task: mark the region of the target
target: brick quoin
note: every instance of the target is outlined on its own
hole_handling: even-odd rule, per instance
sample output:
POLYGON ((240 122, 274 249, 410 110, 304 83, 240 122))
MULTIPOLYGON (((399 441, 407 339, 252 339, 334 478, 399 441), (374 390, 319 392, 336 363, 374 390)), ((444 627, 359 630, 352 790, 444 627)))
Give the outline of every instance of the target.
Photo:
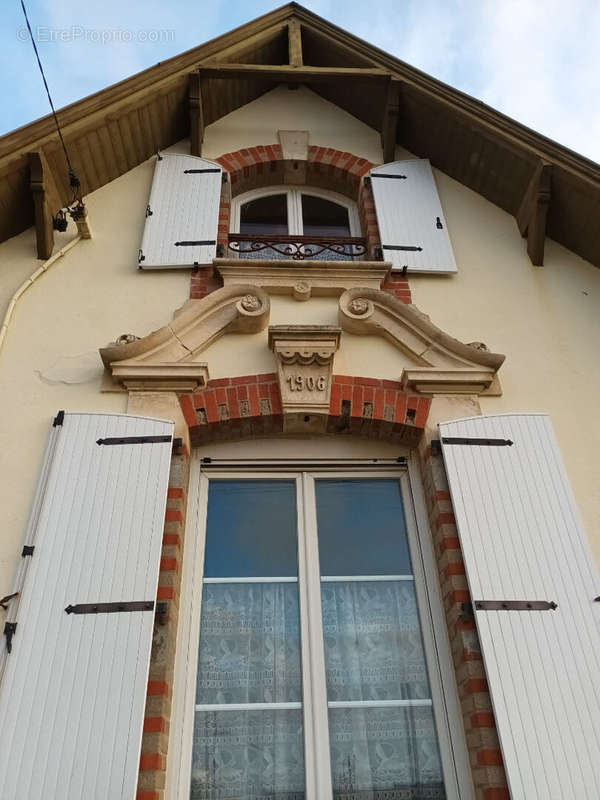
MULTIPOLYGON (((348 196, 357 203, 362 233, 367 242, 368 259, 375 259, 376 248, 380 248, 381 244, 372 190, 369 181, 363 180, 375 164, 348 152, 325 147, 311 146, 308 150, 306 185, 329 189, 348 196)), ((284 162, 280 144, 254 146, 225 154, 215 159, 228 174, 228 180, 222 184, 218 222, 217 244, 223 246, 226 254, 230 226, 231 198, 251 189, 284 183, 284 162)), ((190 299, 200 299, 223 285, 213 266, 200 266, 192 276, 190 290, 190 299)), ((403 302, 411 303, 411 296, 408 281, 402 274, 393 274, 380 288, 391 293, 403 302)))

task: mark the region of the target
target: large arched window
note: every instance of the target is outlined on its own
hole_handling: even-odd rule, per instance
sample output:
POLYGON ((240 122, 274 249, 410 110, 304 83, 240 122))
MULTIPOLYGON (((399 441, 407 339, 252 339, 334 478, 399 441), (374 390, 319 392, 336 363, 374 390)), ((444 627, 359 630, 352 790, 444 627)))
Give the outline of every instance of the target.
POLYGON ((360 226, 356 204, 343 195, 311 187, 276 186, 252 190, 235 198, 232 205, 231 228, 229 239, 229 249, 239 253, 243 258, 282 258, 332 260, 342 260, 364 257, 364 240, 360 239, 360 226))

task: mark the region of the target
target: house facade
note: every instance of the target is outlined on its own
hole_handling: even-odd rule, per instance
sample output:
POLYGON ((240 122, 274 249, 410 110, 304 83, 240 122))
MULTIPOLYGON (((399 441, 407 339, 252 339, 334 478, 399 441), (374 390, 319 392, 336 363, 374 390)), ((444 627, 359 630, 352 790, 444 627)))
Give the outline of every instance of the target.
POLYGON ((0 139, 3 204, 0 257, 3 532, 0 538, 0 591, 5 597, 0 689, 0 796, 4 798, 196 798, 436 800, 600 797, 600 537, 600 468, 595 453, 600 321, 599 167, 350 35, 296 4, 291 4, 58 112, 67 152, 82 187, 65 227, 57 221, 74 194, 53 120, 44 118, 0 139))

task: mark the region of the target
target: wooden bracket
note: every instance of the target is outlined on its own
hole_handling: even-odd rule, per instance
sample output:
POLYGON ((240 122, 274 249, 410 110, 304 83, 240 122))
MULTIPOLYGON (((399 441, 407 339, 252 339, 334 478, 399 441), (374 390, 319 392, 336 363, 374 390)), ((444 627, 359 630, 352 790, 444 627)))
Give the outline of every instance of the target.
POLYGON ((527 251, 533 266, 543 266, 544 248, 547 215, 551 197, 551 187, 552 165, 540 160, 537 165, 524 196, 516 217, 519 230, 522 236, 527 236, 527 251))
POLYGON ((37 248, 37 258, 47 260, 52 254, 54 244, 53 215, 63 206, 53 177, 43 151, 37 151, 28 153, 30 172, 30 187, 33 199, 37 248))
POLYGON ((289 64, 296 67, 303 66, 303 54, 301 28, 300 22, 296 19, 291 19, 288 23, 288 40, 289 64))
POLYGON ((203 109, 202 88, 203 80, 199 73, 194 72, 190 74, 189 83, 189 105, 190 127, 190 153, 194 156, 201 156, 204 136, 204 116, 203 109))

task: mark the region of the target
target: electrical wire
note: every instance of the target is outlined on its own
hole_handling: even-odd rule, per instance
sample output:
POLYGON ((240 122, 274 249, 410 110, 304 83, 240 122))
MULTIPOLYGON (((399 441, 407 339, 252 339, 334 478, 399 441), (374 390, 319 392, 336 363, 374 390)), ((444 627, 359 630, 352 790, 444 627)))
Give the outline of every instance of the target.
POLYGON ((79 199, 80 182, 71 163, 67 148, 62 133, 47 81, 41 61, 36 43, 32 31, 24 1, 20 0, 23 12, 39 68, 46 91, 58 134, 67 163, 69 176, 69 183, 74 192, 74 196, 69 205, 79 199))

